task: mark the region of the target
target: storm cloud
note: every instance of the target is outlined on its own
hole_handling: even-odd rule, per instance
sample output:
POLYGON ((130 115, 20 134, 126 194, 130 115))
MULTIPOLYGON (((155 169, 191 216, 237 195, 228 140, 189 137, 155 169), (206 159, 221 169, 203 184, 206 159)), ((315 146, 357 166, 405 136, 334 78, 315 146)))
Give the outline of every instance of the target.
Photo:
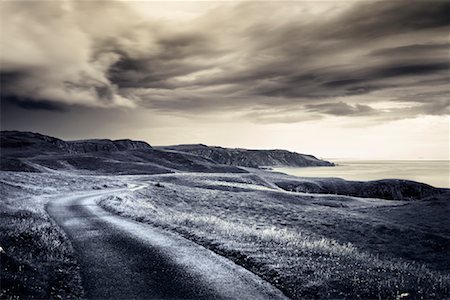
POLYGON ((218 3, 214 7, 200 10, 194 17, 187 19, 152 18, 138 13, 132 3, 118 2, 69 1, 1 2, 1 64, 2 98, 24 108, 67 111, 73 106, 142 108, 179 114, 238 111, 245 117, 258 122, 297 122, 330 116, 396 119, 448 113, 449 101, 448 17, 450 4, 446 1, 327 2, 314 6, 305 2, 268 2, 218 3), (389 103, 385 108, 378 102, 389 103))

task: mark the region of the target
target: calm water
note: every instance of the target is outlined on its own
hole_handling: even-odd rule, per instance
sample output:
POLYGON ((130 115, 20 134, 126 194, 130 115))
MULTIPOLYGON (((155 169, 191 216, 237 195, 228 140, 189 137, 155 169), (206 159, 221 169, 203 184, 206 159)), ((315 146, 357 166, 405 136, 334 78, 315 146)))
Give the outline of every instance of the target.
POLYGON ((450 167, 450 161, 431 161, 427 160, 405 161, 347 161, 343 161, 331 160, 339 166, 334 167, 319 167, 297 168, 273 168, 277 171, 293 175, 305 177, 338 177, 350 180, 372 180, 392 178, 405 179, 426 183, 436 187, 443 187, 450 188, 450 177, 449 173, 450 167))

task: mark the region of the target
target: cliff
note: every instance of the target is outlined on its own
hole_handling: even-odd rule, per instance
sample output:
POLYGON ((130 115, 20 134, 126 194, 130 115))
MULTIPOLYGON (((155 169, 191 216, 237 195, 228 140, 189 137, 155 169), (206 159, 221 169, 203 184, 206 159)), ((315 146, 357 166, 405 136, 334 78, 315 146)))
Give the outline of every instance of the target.
POLYGON ((236 148, 229 148, 215 147, 198 144, 193 144, 191 145, 182 145, 158 147, 160 149, 179 152, 189 153, 201 156, 212 160, 218 163, 222 164, 245 167, 251 167, 255 168, 260 167, 300 167, 323 166, 334 166, 333 163, 319 159, 311 155, 301 154, 284 150, 252 150, 236 148))

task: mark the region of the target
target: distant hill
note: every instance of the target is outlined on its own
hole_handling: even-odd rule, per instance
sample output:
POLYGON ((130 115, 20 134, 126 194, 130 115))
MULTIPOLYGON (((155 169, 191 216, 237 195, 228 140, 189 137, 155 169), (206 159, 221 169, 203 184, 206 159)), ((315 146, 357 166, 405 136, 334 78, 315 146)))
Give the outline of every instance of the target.
POLYGON ((267 172, 261 169, 246 170, 240 167, 285 166, 305 167, 310 166, 332 166, 332 163, 318 159, 316 157, 283 150, 258 150, 232 149, 202 145, 184 145, 161 147, 153 147, 143 141, 98 139, 73 141, 66 141, 37 133, 14 131, 0 131, 0 171, 27 172, 41 172, 66 171, 72 174, 118 175, 149 174, 161 174, 179 172, 225 173, 237 173, 258 174, 259 181, 292 192, 345 195, 359 197, 372 197, 386 199, 407 200, 430 199, 434 197, 448 197, 450 189, 439 189, 424 184, 411 181, 391 179, 365 182, 351 181, 335 178, 302 178, 275 172, 267 172))
POLYGON ((252 150, 236 148, 227 148, 208 146, 201 144, 189 144, 185 145, 181 145, 157 147, 159 149, 192 154, 198 155, 202 157, 210 159, 218 163, 235 166, 248 167, 299 167, 322 166, 334 166, 333 163, 319 159, 311 155, 301 154, 284 150, 252 150))
POLYGON ((450 195, 450 189, 436 188, 426 184, 408 180, 394 179, 388 179, 368 181, 350 181, 338 178, 303 178, 276 181, 275 184, 284 190, 304 193, 323 194, 332 194, 343 195, 367 198, 378 198, 392 200, 415 200, 431 198, 435 196, 439 196, 443 194, 450 195))
POLYGON ((76 171, 82 173, 109 174, 152 174, 169 173, 178 171, 193 172, 228 172, 233 173, 246 171, 237 167, 221 165, 211 160, 195 155, 187 153, 177 153, 154 149, 147 143, 142 141, 98 139, 73 141, 66 141, 37 133, 14 131, 2 131, 0 137, 0 170, 11 171, 38 172, 56 170, 76 171))
POLYGON ((147 143, 142 141, 122 140, 96 139, 89 140, 67 141, 33 132, 9 131, 2 131, 0 138, 0 145, 3 151, 7 153, 16 153, 21 152, 28 153, 32 152, 47 153, 63 152, 74 153, 109 152, 139 149, 149 149, 152 147, 147 143))
POLYGON ((144 141, 97 139, 67 141, 33 132, 9 131, 2 131, 0 137, 1 161, 0 170, 14 171, 37 172, 48 170, 75 170, 94 173, 109 174, 146 174, 165 173, 178 171, 197 172, 246 172, 241 167, 284 166, 302 167, 311 166, 332 166, 332 163, 318 159, 311 155, 300 154, 283 150, 259 150, 231 149, 201 145, 183 145, 163 147, 153 147, 144 141))

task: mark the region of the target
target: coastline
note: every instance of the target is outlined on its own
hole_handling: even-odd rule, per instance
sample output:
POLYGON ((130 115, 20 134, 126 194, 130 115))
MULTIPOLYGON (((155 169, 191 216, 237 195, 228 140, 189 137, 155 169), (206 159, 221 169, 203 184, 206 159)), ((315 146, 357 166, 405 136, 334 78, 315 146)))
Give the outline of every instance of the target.
POLYGON ((291 167, 273 167, 272 171, 285 173, 290 175, 302 177, 327 178, 342 178, 348 180, 367 181, 387 179, 398 179, 415 181, 420 182, 441 188, 450 188, 450 180, 448 175, 450 168, 450 161, 446 160, 332 160, 335 164, 334 168, 316 167, 307 167, 303 168, 291 167))

